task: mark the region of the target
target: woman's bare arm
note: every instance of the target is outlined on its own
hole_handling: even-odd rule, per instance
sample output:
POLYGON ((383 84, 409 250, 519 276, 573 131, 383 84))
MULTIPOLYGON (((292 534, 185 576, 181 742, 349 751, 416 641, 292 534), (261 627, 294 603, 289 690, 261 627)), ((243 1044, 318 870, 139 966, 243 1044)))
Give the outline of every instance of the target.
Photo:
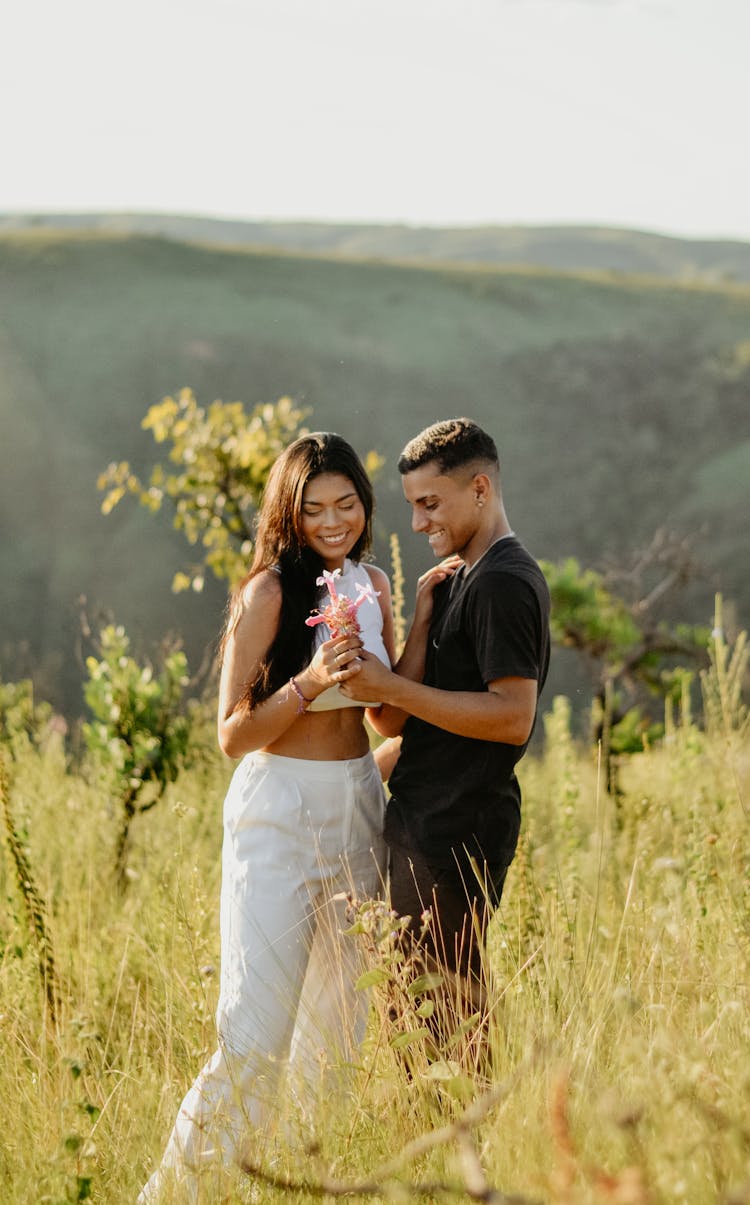
MULTIPOLYGON (((218 717, 218 740, 224 753, 235 758, 272 744, 301 718, 301 700, 291 685, 286 683, 267 699, 250 709, 244 700, 248 683, 253 680, 278 631, 281 609, 281 585, 277 575, 265 570, 251 580, 245 590, 239 617, 227 640, 220 681, 218 717)), ((361 641, 352 637, 342 637, 325 642, 317 649, 311 663, 293 677, 304 699, 311 701, 331 685, 346 681, 352 671, 348 668, 361 647, 361 641)))

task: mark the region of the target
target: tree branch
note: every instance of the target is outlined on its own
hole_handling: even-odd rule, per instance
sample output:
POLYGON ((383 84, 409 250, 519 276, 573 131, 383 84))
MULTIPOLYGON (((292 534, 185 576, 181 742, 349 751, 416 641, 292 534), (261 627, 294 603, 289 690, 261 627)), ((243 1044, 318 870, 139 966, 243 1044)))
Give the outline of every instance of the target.
POLYGON ((420 1135, 405 1145, 397 1155, 376 1168, 369 1180, 349 1183, 322 1176, 317 1183, 272 1174, 256 1164, 243 1162, 242 1171, 269 1186, 283 1191, 305 1193, 314 1197, 397 1196, 402 1200, 405 1192, 414 1197, 461 1197, 496 1205, 540 1205, 530 1198, 506 1193, 488 1184, 471 1131, 510 1093, 520 1073, 475 1100, 458 1119, 436 1130, 420 1135), (464 1174, 464 1184, 432 1183, 405 1183, 394 1178, 406 1162, 412 1162, 431 1150, 455 1142, 459 1148, 464 1174))

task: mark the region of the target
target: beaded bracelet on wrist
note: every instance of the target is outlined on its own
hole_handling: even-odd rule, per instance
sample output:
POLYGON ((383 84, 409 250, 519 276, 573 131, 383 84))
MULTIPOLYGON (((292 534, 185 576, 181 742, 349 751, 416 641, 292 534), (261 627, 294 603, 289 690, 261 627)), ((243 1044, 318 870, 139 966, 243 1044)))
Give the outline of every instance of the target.
POLYGON ((304 714, 313 700, 306 698, 297 683, 293 675, 289 680, 289 686, 297 697, 297 715, 304 714))

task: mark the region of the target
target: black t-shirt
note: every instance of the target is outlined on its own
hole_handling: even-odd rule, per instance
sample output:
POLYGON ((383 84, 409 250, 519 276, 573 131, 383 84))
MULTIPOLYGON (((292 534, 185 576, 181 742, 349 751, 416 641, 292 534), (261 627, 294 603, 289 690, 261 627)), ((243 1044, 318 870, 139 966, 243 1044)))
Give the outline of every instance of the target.
MULTIPOLYGON (((389 783, 391 793, 386 818, 385 835, 390 844, 419 851, 437 866, 450 866, 465 852, 492 865, 510 863, 517 843, 520 820, 520 791, 514 769, 527 747, 458 736, 412 716, 404 726, 402 751, 389 783)), ((436 588, 426 656, 424 683, 442 690, 482 692, 490 681, 508 677, 535 679, 541 693, 549 663, 549 592, 541 569, 514 535, 495 542, 467 573, 465 569, 436 588)))

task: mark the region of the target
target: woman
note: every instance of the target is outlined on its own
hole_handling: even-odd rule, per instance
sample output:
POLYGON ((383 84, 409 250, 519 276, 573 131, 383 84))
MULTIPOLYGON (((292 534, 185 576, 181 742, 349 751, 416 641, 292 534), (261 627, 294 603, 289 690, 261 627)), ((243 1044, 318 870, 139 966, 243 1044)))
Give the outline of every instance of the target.
MULTIPOLYGON (((354 674, 358 652, 363 646, 390 665, 395 659, 389 583, 384 572, 361 561, 370 548, 373 498, 370 482, 354 450, 337 434, 316 433, 299 438, 277 459, 270 474, 259 515, 254 559, 249 573, 234 594, 223 641, 218 720, 219 743, 225 754, 242 760, 233 777, 224 805, 221 910, 221 981, 217 1020, 220 1045, 184 1099, 161 1165, 141 1193, 139 1202, 155 1202, 166 1177, 178 1180, 182 1199, 197 1200, 199 1171, 208 1165, 227 1167, 247 1154, 246 1141, 272 1121, 280 1073, 289 1054, 299 1082, 310 1088, 328 1058, 350 1054, 362 1022, 350 939, 341 937, 343 894, 352 890, 364 897, 377 893, 384 873, 383 790, 364 726, 365 706, 345 697, 338 688, 354 674), (308 627, 306 620, 328 600, 318 581, 336 572, 334 589, 352 599, 368 595, 357 610, 361 634, 332 636, 323 623, 308 627)), ((377 707, 368 704, 368 717, 377 729, 377 707)))

